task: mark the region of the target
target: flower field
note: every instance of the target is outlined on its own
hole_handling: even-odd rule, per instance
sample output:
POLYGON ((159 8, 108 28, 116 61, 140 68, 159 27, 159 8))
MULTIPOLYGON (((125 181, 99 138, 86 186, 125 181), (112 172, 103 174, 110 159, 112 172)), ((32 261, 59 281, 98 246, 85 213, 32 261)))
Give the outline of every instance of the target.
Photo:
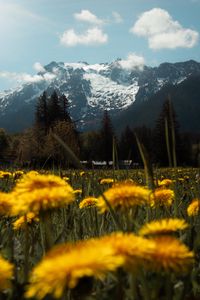
POLYGON ((168 168, 164 169, 154 169, 151 186, 148 183, 145 172, 141 169, 131 170, 88 170, 44 171, 0 170, 0 248, 0 299, 11 300, 20 299, 45 299, 76 300, 80 299, 115 300, 165 300, 200 299, 200 170, 189 168, 168 168))

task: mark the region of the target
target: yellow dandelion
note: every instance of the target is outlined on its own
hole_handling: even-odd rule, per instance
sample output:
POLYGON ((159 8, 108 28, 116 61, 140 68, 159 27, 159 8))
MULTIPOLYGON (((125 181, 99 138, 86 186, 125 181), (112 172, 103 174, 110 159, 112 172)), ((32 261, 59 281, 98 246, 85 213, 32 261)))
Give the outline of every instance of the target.
POLYGON ((70 178, 65 176, 61 178, 64 180, 67 181, 71 180, 70 179, 70 178))
POLYGON ((6 193, 0 192, 0 215, 10 216, 11 215, 12 207, 12 201, 9 193, 6 193))
POLYGON ((41 211, 47 210, 64 206, 74 201, 74 195, 72 187, 66 182, 59 177, 54 175, 44 175, 36 174, 31 172, 22 177, 22 179, 17 183, 15 188, 11 195, 15 203, 13 206, 13 215, 18 215, 20 214, 25 215, 30 212, 37 214, 41 211))
POLYGON ((114 179, 110 178, 104 178, 100 179, 100 182, 98 183, 103 184, 109 184, 114 183, 114 179))
POLYGON ((179 273, 188 271, 188 269, 192 264, 194 261, 194 253, 191 251, 189 251, 188 247, 177 239, 173 237, 168 236, 164 236, 162 237, 157 237, 150 240, 155 242, 155 250, 151 255, 150 261, 148 257, 148 259, 150 264, 145 266, 151 267, 149 268, 158 271, 164 270, 167 271, 173 271, 179 273))
POLYGON ((173 191, 169 189, 159 188, 158 188, 151 194, 150 198, 151 206, 171 206, 175 196, 173 191))
POLYGON ((78 195, 82 194, 82 189, 76 189, 72 192, 76 195, 78 195))
POLYGON ((39 172, 34 170, 32 170, 28 172, 27 175, 32 176, 40 175, 39 174, 39 172))
POLYGON ((139 235, 145 236, 146 235, 150 235, 167 234, 175 232, 179 230, 183 230, 187 228, 188 226, 184 219, 163 219, 159 220, 153 221, 144 225, 139 231, 139 235))
POLYGON ((199 214, 200 212, 200 200, 198 199, 194 199, 190 205, 188 206, 187 211, 188 216, 195 216, 199 214))
POLYGON ((0 256, 0 291, 2 291, 10 287, 10 280, 12 279, 13 273, 13 268, 14 268, 12 264, 6 260, 4 259, 0 256))
POLYGON ((18 230, 25 227, 25 225, 26 221, 29 225, 30 224, 34 222, 39 222, 39 220, 38 216, 31 212, 27 214, 25 218, 25 216, 22 216, 19 218, 14 222, 13 223, 13 228, 14 230, 18 230))
POLYGON ((167 187, 172 184, 172 180, 170 179, 164 179, 160 181, 158 181, 158 185, 161 186, 167 187))
POLYGON ((13 173, 13 177, 15 181, 16 180, 20 178, 24 175, 24 172, 20 170, 16 171, 13 173))
POLYGON ((91 241, 83 241, 73 245, 56 247, 56 250, 51 250, 49 255, 46 256, 33 270, 30 279, 30 284, 26 293, 26 297, 35 297, 42 300, 46 295, 51 294, 56 298, 60 298, 65 290, 68 288, 75 288, 81 278, 88 277, 95 277, 102 280, 108 272, 116 270, 122 263, 123 259, 120 257, 115 257, 113 254, 113 248, 108 245, 98 244, 98 247, 94 247, 95 242, 91 241))
MULTIPOLYGON (((141 205, 146 203, 148 202, 151 191, 145 188, 140 186, 136 186, 136 185, 129 182, 123 182, 116 184, 106 191, 104 192, 104 196, 112 207, 115 208, 126 208, 137 205, 141 205)), ((103 196, 98 197, 98 201, 97 205, 100 210, 101 213, 105 212, 109 208, 104 200, 103 196)))
POLYGON ((177 179, 179 182, 184 182, 185 179, 181 177, 177 179))
POLYGON ((140 269, 141 266, 145 266, 145 262, 149 259, 150 260, 152 255, 155 251, 155 242, 145 238, 138 236, 135 235, 131 233, 124 233, 118 232, 107 236, 105 236, 99 239, 99 240, 103 245, 107 245, 108 244, 113 247, 114 255, 118 257, 121 256, 123 259, 123 267, 127 270, 132 272, 133 271, 135 272, 140 269))
POLYGON ((12 173, 10 172, 4 171, 0 171, 0 179, 7 179, 11 177, 12 177, 12 173))
POLYGON ((81 171, 80 174, 81 177, 85 175, 86 173, 83 171, 81 171))
POLYGON ((79 207, 81 209, 87 207, 96 206, 96 205, 98 201, 98 199, 94 197, 88 197, 84 199, 80 202, 79 207))

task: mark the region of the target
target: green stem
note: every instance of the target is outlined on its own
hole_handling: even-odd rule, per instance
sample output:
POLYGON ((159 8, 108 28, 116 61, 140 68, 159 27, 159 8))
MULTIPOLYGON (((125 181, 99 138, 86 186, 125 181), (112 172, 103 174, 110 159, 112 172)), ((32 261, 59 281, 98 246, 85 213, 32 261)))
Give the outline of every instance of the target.
POLYGON ((25 283, 28 282, 29 263, 29 230, 27 221, 27 217, 26 215, 24 216, 25 220, 25 227, 24 232, 25 236, 24 251, 24 281, 25 283))
POLYGON ((53 245, 53 239, 51 227, 52 227, 51 220, 50 212, 48 211, 46 212, 42 212, 40 216, 41 224, 40 228, 42 241, 43 247, 43 254, 45 254, 53 245))
POLYGON ((131 292, 132 300, 137 300, 137 279, 134 273, 131 273, 130 276, 130 288, 131 292))

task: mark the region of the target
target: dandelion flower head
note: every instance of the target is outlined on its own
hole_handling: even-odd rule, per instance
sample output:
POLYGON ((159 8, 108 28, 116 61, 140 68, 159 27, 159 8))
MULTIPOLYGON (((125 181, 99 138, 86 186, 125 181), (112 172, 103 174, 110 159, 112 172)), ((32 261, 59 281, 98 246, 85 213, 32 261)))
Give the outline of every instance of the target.
POLYGON ((98 203, 97 205, 98 207, 102 213, 109 209, 104 199, 104 196, 106 199, 112 207, 113 208, 123 208, 121 209, 127 208, 138 205, 141 205, 147 203, 150 195, 151 191, 143 187, 139 186, 136 185, 129 182, 123 182, 113 185, 111 188, 104 192, 103 196, 98 197, 98 203))
POLYGON ((124 260, 123 266, 126 270, 135 272, 136 271, 143 265, 144 266, 147 259, 151 257, 152 253, 154 253, 155 249, 155 243, 150 240, 136 235, 131 233, 124 233, 118 232, 101 238, 100 237, 100 241, 105 245, 109 244, 113 247, 115 256, 121 256, 124 260))
POLYGON ((10 216, 11 214, 12 209, 12 205, 13 203, 9 193, 6 193, 0 192, 0 215, 10 216))
POLYGON ((13 273, 13 268, 14 268, 12 264, 0 256, 0 289, 1 291, 5 289, 9 288, 10 284, 10 280, 12 279, 13 273))
POLYGON ((96 205, 98 201, 98 199, 94 197, 88 197, 84 199, 80 202, 79 207, 80 209, 93 206, 97 206, 96 205))
POLYGON ((13 224, 13 229, 16 230, 20 229, 25 227, 26 221, 27 223, 28 224, 32 224, 34 222, 39 222, 39 219, 37 215, 34 215, 36 214, 31 212, 26 215, 27 216, 22 216, 16 220, 13 224))
POLYGON ((37 214, 41 211, 61 207, 74 201, 74 195, 72 187, 66 182, 59 177, 54 175, 42 175, 31 172, 22 177, 22 179, 17 183, 15 188, 12 193, 12 197, 15 202, 15 205, 13 205, 13 214, 16 215, 21 214, 25 215, 30 212, 37 214))
POLYGON ((170 189, 158 188, 151 194, 150 200, 151 204, 151 206, 164 206, 168 207, 171 206, 175 196, 174 193, 174 191, 170 189))
POLYGON ((10 172, 4 171, 0 171, 0 179, 7 179, 11 177, 12 177, 12 173, 10 172))
POLYGON ((200 200, 198 199, 194 199, 190 205, 188 206, 187 211, 188 216, 195 216, 199 214, 200 212, 200 200))
POLYGON ((110 184, 114 183, 114 179, 112 178, 104 178, 100 179, 99 183, 102 184, 110 184))
POLYGON ((188 247, 177 239, 173 237, 169 236, 162 236, 160 237, 156 237, 150 240, 155 242, 155 251, 153 252, 151 257, 149 261, 150 265, 149 264, 150 269, 154 269, 156 271, 173 271, 179 273, 183 272, 187 272, 189 268, 192 264, 194 261, 194 253, 188 249, 188 247))
POLYGON ((95 241, 83 241, 73 245, 64 245, 53 250, 34 268, 30 278, 30 283, 26 295, 28 297, 36 297, 40 299, 44 298, 47 294, 51 294, 56 298, 60 298, 66 288, 75 288, 81 278, 88 277, 95 277, 99 279, 103 279, 107 272, 116 270, 122 263, 122 257, 114 257, 112 247, 98 243, 98 248, 95 241))
POLYGON ((153 221, 144 225, 139 231, 139 235, 145 236, 146 235, 152 235, 167 234, 175 232, 179 230, 183 230, 187 228, 188 226, 184 219, 173 219, 169 218, 171 219, 164 219, 153 221))
POLYGON ((164 179, 160 181, 158 181, 158 184, 161 188, 161 186, 166 187, 167 187, 172 184, 172 180, 167 178, 165 179, 164 179))

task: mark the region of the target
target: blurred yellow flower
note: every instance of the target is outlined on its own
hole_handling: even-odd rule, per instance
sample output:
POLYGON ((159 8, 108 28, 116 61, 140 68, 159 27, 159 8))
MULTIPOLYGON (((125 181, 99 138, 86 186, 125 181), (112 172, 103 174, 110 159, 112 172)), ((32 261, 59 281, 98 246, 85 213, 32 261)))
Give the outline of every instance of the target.
POLYGON ((150 260, 152 255, 155 251, 155 243, 152 241, 148 239, 138 236, 135 235, 131 233, 124 233, 118 232, 107 236, 105 236, 99 239, 99 240, 103 245, 107 245, 108 244, 113 247, 114 255, 118 257, 118 255, 122 257, 124 261, 122 266, 127 270, 133 272, 135 272, 141 268, 141 266, 145 266, 146 260, 150 260))
POLYGON ((12 173, 10 172, 4 171, 0 171, 0 179, 2 179, 7 178, 7 179, 11 177, 12 177, 12 173))
POLYGON ((82 194, 82 189, 77 189, 72 192, 76 195, 82 194))
POLYGON ((29 225, 30 224, 33 222, 39 222, 39 220, 38 216, 31 212, 27 214, 25 218, 25 216, 22 216, 19 218, 14 222, 13 223, 13 229, 16 230, 23 228, 24 228, 26 221, 29 225))
POLYGON ((139 231, 139 235, 143 235, 141 236, 147 235, 151 235, 166 234, 178 231, 179 230, 183 230, 187 228, 188 226, 184 219, 173 219, 169 218, 171 219, 164 219, 153 221, 144 225, 139 231))
POLYGON ((109 184, 114 183, 114 179, 110 178, 104 178, 100 179, 100 182, 98 183, 103 184, 109 184))
POLYGON ((81 177, 85 175, 86 173, 83 171, 81 171, 80 174, 81 177))
POLYGON ((38 175, 39 175, 39 172, 34 170, 32 170, 28 172, 27 175, 31 176, 38 175))
POLYGON ((195 216, 199 214, 200 212, 200 200, 198 199, 194 199, 190 205, 188 206, 187 211, 188 216, 195 216))
POLYGON ((184 182, 184 178, 181 177, 181 178, 176 179, 180 182, 184 182))
POLYGON ((47 210, 64 206, 74 201, 74 195, 72 187, 67 183, 59 177, 54 175, 42 175, 31 172, 26 174, 17 184, 11 195, 13 199, 14 203, 12 210, 13 215, 17 215, 20 214, 25 215, 30 212, 37 214, 41 211, 47 210))
POLYGON ((16 180, 23 176, 24 174, 24 172, 20 170, 16 171, 13 173, 14 180, 16 180))
MULTIPOLYGON (((147 203, 149 199, 151 191, 145 188, 140 186, 136 186, 136 185, 129 182, 122 182, 116 184, 106 191, 103 194, 106 199, 113 208, 127 208, 132 206, 141 205, 147 203)), ((97 205, 101 213, 104 213, 107 209, 108 211, 108 207, 102 195, 98 198, 98 202, 97 205)))
POLYGON ((103 279, 107 272, 116 270, 121 265, 123 260, 121 257, 117 257, 113 255, 113 248, 108 244, 105 245, 98 243, 98 248, 95 241, 91 240, 92 241, 83 241, 73 245, 65 245, 58 247, 54 250, 51 250, 49 254, 33 269, 30 279, 30 284, 26 293, 26 297, 35 297, 42 300, 46 295, 51 294, 56 298, 60 298, 65 290, 68 288, 75 288, 81 278, 88 277, 95 277, 99 279, 103 279))
POLYGON ((152 270, 159 271, 163 270, 171 272, 172 271, 180 273, 183 272, 187 272, 189 267, 193 264, 194 260, 194 253, 191 251, 189 251, 188 247, 181 242, 177 239, 173 237, 168 236, 164 236, 162 237, 158 237, 150 239, 150 240, 155 242, 155 250, 151 255, 149 262, 149 267, 147 263, 147 266, 152 270))
POLYGON ((163 179, 162 181, 158 181, 158 185, 161 186, 165 186, 163 187, 167 186, 166 187, 172 184, 172 180, 170 179, 163 179))
POLYGON ((61 178, 64 180, 67 181, 71 180, 70 179, 70 178, 65 176, 61 178))
POLYGON ((10 281, 12 278, 13 274, 13 270, 14 266, 11 263, 4 259, 0 256, 0 291, 2 291, 10 287, 10 281))
POLYGON ((10 216, 11 215, 12 207, 12 201, 9 193, 6 193, 0 192, 0 215, 10 216))
POLYGON ((98 199, 94 197, 88 197, 84 199, 80 202, 79 207, 81 209, 87 207, 96 206, 98 199))
POLYGON ((159 188, 158 188, 151 194, 150 199, 151 206, 171 206, 175 196, 173 191, 169 189, 159 188))

